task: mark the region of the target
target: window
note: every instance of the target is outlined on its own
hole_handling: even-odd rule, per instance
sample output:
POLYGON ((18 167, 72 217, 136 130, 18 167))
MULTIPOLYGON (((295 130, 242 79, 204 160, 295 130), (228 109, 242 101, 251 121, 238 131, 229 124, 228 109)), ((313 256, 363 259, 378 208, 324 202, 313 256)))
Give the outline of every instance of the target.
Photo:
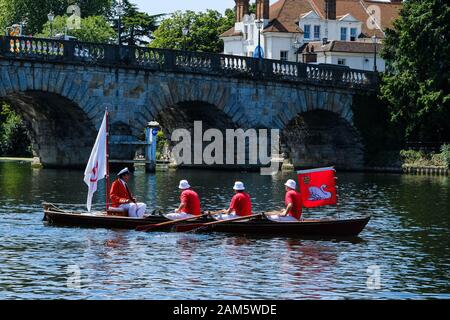
POLYGON ((340 30, 340 40, 345 41, 347 40, 347 28, 345 27, 341 27, 340 30))
POLYGON ((311 38, 310 31, 311 33, 310 26, 310 25, 304 25, 304 37, 305 39, 309 39, 311 38))
POLYGON ((339 66, 340 65, 346 65, 346 59, 342 58, 338 58, 337 62, 339 66))
POLYGON ((355 28, 350 28, 350 41, 356 41, 357 35, 357 29, 355 28))
POLYGON ((314 28, 314 39, 320 39, 320 25, 315 25, 314 28))
POLYGON ((244 39, 247 40, 248 40, 248 27, 246 24, 244 27, 244 39))
POLYGON ((288 51, 280 51, 280 60, 285 61, 289 60, 288 59, 288 51))

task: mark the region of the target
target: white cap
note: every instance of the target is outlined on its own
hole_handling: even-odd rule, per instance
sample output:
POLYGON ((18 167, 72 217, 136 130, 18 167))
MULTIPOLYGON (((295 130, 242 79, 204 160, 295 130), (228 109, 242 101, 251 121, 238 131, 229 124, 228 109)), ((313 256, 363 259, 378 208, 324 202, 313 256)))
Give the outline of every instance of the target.
POLYGON ((179 184, 179 189, 183 190, 188 189, 192 186, 189 185, 189 182, 186 180, 181 180, 179 184))
POLYGON ((239 191, 245 190, 245 187, 243 183, 239 181, 235 182, 233 189, 239 191))
POLYGON ((291 179, 290 179, 285 183, 285 187, 286 186, 290 188, 295 190, 296 189, 296 185, 297 185, 295 181, 291 179))
POLYGON ((128 168, 127 167, 123 169, 116 175, 120 176, 126 174, 130 174, 130 172, 128 168))

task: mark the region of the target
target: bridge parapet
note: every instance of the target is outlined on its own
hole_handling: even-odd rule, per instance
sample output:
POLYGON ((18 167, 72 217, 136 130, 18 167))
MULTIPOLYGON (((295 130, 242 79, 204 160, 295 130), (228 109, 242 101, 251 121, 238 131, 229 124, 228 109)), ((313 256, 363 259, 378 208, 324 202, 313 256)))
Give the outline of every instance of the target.
POLYGON ((26 37, 10 37, 0 36, 0 58, 20 60, 27 60, 73 64, 83 64, 138 69, 142 70, 193 73, 215 76, 251 79, 255 80, 291 82, 301 84, 309 84, 329 86, 352 89, 376 90, 378 86, 378 75, 374 72, 340 67, 336 66, 298 63, 276 60, 209 53, 127 46, 61 40, 26 37))

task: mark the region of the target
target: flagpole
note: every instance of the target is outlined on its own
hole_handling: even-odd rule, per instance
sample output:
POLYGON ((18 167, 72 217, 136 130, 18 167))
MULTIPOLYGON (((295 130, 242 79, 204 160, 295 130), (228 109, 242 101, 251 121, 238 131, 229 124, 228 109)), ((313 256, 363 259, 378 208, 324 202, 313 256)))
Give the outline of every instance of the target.
POLYGON ((106 109, 106 213, 108 212, 109 206, 110 182, 109 179, 109 113, 107 107, 106 109))

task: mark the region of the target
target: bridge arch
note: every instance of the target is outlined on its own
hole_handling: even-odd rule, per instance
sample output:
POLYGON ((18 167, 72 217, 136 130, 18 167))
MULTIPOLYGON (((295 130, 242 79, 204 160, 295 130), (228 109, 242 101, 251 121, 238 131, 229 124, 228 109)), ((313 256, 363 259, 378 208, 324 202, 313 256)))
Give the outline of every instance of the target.
POLYGON ((300 113, 290 120, 288 124, 284 127, 281 134, 282 150, 286 156, 296 168, 306 168, 326 166, 335 166, 340 169, 355 169, 362 168, 364 163, 364 146, 360 135, 358 131, 349 120, 345 119, 341 115, 328 110, 317 109, 300 113))
POLYGON ((81 167, 85 165, 95 140, 97 129, 100 125, 103 114, 96 98, 87 95, 88 86, 81 73, 73 73, 59 66, 48 67, 34 66, 28 63, 12 64, 1 63, 0 68, 0 100, 9 104, 16 112, 22 116, 29 130, 34 156, 39 158, 44 167, 81 167))

